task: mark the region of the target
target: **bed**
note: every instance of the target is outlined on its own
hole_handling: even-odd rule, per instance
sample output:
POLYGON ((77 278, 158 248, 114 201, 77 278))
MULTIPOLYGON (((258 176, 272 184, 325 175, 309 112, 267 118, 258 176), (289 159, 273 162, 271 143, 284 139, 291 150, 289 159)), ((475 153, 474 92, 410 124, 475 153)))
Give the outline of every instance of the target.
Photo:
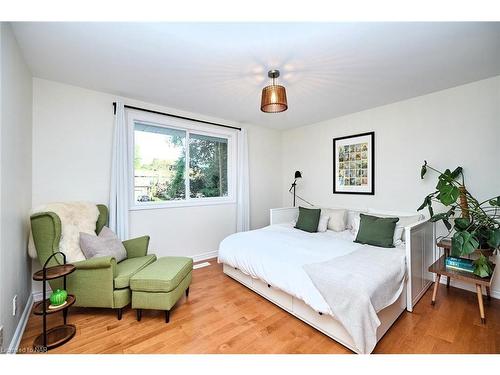
MULTIPOLYGON (((320 233, 308 233, 293 228, 293 222, 297 215, 297 208, 280 208, 271 210, 270 226, 257 230, 239 233, 229 236, 221 242, 218 261, 223 264, 224 273, 358 354, 366 351, 357 347, 354 338, 335 315, 332 309, 304 269, 308 264, 325 262, 337 258, 345 257, 359 249, 361 245, 353 242, 355 236, 348 230, 340 232, 328 231, 320 233)), ((421 220, 405 227, 404 243, 390 251, 402 257, 406 265, 404 287, 395 302, 377 312, 380 325, 376 330, 376 341, 380 339, 404 310, 412 311, 414 305, 432 283, 432 276, 425 270, 434 257, 434 226, 426 220, 421 220)), ((367 210, 348 210, 348 223, 358 212, 369 212, 373 214, 396 214, 396 213, 367 210)), ((406 214, 398 213, 400 217, 406 214)))

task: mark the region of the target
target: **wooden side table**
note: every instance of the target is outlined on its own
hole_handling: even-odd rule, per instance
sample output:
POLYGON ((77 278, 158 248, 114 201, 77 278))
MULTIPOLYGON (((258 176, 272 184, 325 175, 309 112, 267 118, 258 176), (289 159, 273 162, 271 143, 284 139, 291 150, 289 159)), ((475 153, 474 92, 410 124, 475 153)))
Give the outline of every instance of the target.
POLYGON ((495 269, 495 265, 493 265, 493 272, 491 276, 487 278, 482 278, 473 274, 468 272, 451 269, 445 266, 445 259, 447 255, 443 255, 434 263, 429 267, 428 271, 436 274, 436 280, 435 280, 431 304, 434 306, 436 299, 441 276, 445 276, 448 277, 447 285, 449 285, 449 280, 452 278, 468 283, 476 285, 476 290, 481 320, 483 324, 486 322, 484 310, 482 287, 485 287, 488 299, 490 299, 490 289, 495 269))

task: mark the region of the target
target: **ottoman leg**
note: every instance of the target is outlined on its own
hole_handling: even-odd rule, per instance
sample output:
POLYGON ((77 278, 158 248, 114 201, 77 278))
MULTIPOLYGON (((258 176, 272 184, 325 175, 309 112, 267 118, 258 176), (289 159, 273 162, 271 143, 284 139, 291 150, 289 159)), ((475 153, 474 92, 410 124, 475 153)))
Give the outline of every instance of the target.
POLYGON ((189 287, 188 287, 185 292, 186 298, 189 296, 189 287))
POLYGON ((117 311, 117 319, 120 320, 122 319, 122 308, 118 308, 117 311))
POLYGON ((137 321, 141 321, 142 315, 142 309, 137 309, 136 311, 137 317, 137 321))
POLYGON ((165 322, 168 323, 169 323, 170 315, 170 310, 166 310, 165 313, 165 322))

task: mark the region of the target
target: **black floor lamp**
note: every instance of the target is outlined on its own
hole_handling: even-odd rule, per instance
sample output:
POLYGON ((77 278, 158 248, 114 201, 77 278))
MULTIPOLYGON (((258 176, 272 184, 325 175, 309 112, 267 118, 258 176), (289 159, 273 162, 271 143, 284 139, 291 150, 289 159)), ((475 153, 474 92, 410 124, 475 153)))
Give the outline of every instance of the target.
POLYGON ((296 203, 296 191, 297 179, 302 178, 301 173, 300 171, 295 171, 294 180, 289 190, 290 193, 293 189, 293 207, 295 207, 296 203))

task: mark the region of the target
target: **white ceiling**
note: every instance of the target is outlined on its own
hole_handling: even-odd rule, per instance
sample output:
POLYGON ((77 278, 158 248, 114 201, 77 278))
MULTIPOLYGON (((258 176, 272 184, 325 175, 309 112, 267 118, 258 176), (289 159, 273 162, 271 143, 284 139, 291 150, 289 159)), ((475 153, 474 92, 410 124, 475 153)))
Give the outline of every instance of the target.
POLYGON ((14 32, 34 76, 67 83, 183 110, 245 123, 251 123, 282 129, 308 124, 436 91, 500 74, 500 23, 232 23, 13 23, 14 32), (268 82, 267 71, 273 67, 282 71, 280 82, 287 87, 289 110, 279 114, 265 114, 260 111, 260 90, 268 82))

